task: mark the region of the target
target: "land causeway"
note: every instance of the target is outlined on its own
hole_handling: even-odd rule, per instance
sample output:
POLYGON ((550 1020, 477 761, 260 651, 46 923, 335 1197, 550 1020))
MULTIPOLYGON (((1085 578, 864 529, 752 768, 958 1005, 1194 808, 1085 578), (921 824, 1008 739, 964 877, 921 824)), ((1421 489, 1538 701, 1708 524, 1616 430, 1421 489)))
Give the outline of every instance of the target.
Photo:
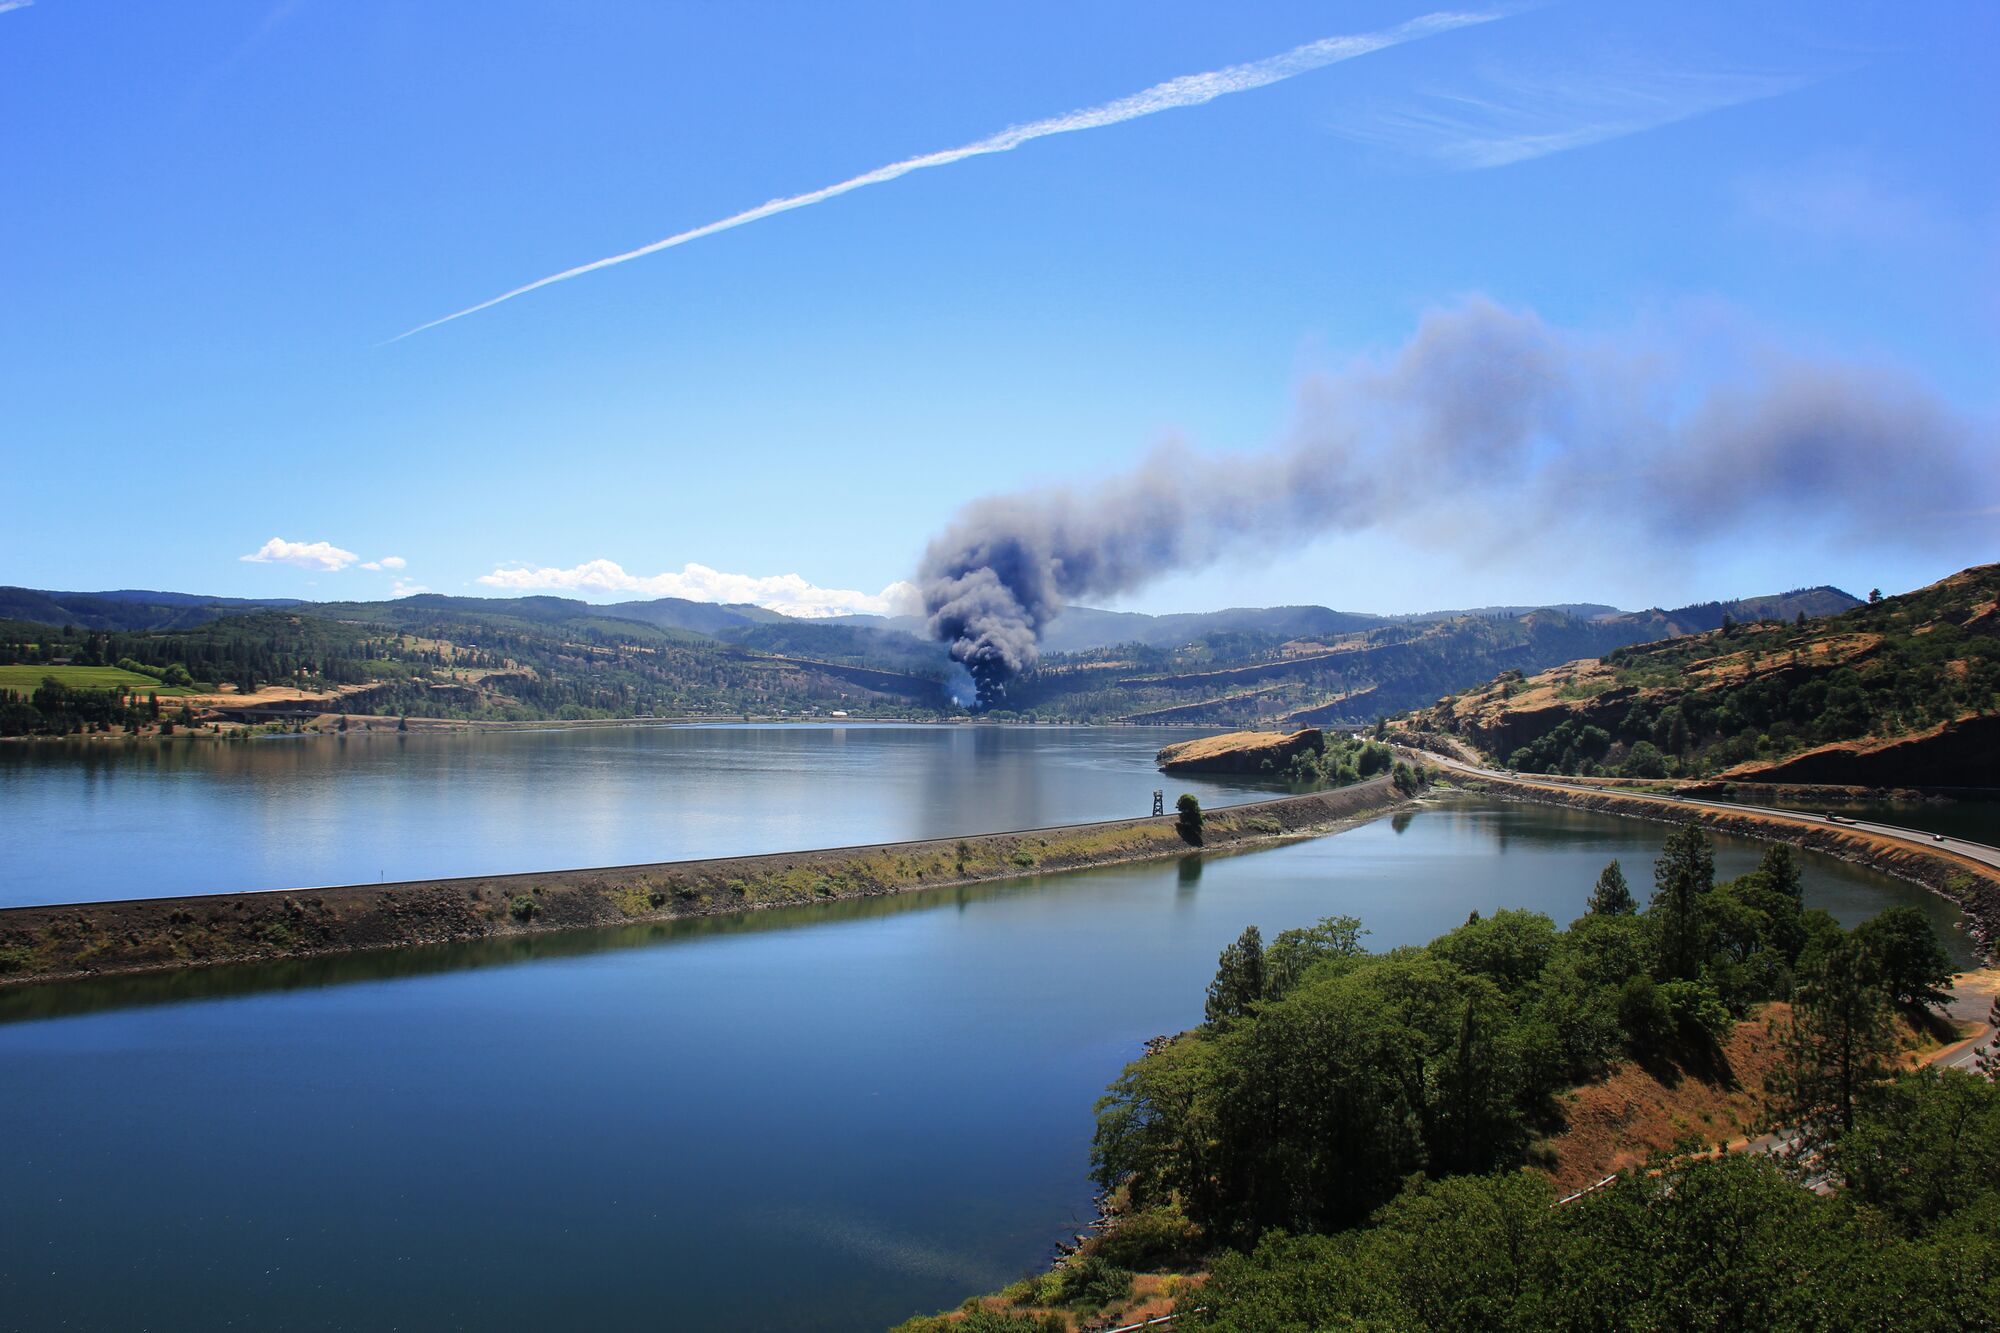
POLYGON ((1341 788, 1209 810, 1196 832, 1169 815, 940 839, 635 865, 310 888, 0 908, 0 986, 309 957, 658 922, 991 882, 1039 874, 1237 849, 1329 832, 1411 801, 1386 775, 1341 788))

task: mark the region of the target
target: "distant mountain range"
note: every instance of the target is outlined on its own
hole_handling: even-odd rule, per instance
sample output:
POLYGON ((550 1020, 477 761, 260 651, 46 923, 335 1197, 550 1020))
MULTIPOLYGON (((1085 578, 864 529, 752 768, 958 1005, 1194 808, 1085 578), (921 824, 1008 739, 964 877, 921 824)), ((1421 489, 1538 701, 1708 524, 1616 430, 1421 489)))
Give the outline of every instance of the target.
MULTIPOLYGON (((1072 605, 1045 629, 1041 645, 1047 654, 1074 653, 1132 643, 1164 647, 1190 643, 1206 635, 1231 631, 1278 635, 1287 639, 1331 637, 1397 625, 1421 625, 1463 619, 1515 619, 1537 611, 1555 612, 1582 622, 1633 616, 1662 616, 1687 628, 1683 632, 1719 627, 1724 614, 1738 620, 1805 614, 1810 617, 1835 613, 1858 604, 1858 598, 1828 585, 1780 594, 1699 604, 1668 611, 1626 612, 1612 605, 1589 603, 1495 606, 1391 615, 1340 611, 1317 605, 1225 609, 1220 611, 1153 615, 1072 605)), ((925 622, 919 617, 845 616, 822 622, 872 626, 923 636, 925 622)))
MULTIPOLYGON (((951 663, 919 619, 864 616, 802 620, 754 606, 670 598, 602 604, 551 596, 496 598, 420 594, 383 602, 311 602, 134 590, 71 592, 0 587, 0 621, 18 662, 45 661, 52 652, 204 667, 217 679, 268 681, 281 663, 309 663, 308 673, 338 683, 383 679, 382 704, 408 712, 426 707, 437 691, 408 682, 435 681, 473 654, 487 673, 475 699, 455 697, 450 707, 480 717, 711 713, 810 707, 940 708, 951 663), (64 647, 32 626, 72 627, 64 647), (77 640, 88 635, 117 637, 95 647, 77 640)), ((1596 603, 1492 607, 1391 616, 1294 606, 1158 615, 1072 607, 1046 629, 1043 664, 1010 686, 1006 711, 1065 720, 1201 723, 1348 724, 1426 704, 1507 669, 1532 671, 1632 644, 1715 629, 1728 620, 1816 618, 1855 607, 1858 599, 1829 586, 1768 596, 1633 613, 1596 603)))
POLYGON ((307 605, 296 599, 243 599, 147 590, 115 590, 96 592, 55 592, 8 586, 0 588, 0 619, 55 625, 68 624, 90 630, 143 630, 181 628, 252 610, 307 605))
MULTIPOLYGON (((709 635, 756 625, 841 626, 925 637, 923 617, 858 615, 803 619, 748 604, 706 603, 676 597, 602 604, 551 596, 512 598, 463 597, 426 593, 385 602, 311 601, 300 599, 253 599, 137 589, 71 592, 0 586, 0 618, 100 630, 138 630, 185 627, 255 609, 299 607, 315 614, 351 615, 400 606, 423 613, 501 614, 542 622, 580 618, 622 620, 709 635)), ((1395 625, 1419 625, 1466 618, 1513 619, 1537 611, 1556 612, 1576 620, 1604 620, 1633 615, 1662 615, 1691 631, 1719 627, 1724 614, 1735 620, 1832 614, 1858 604, 1859 600, 1837 588, 1822 586, 1775 595, 1699 604, 1667 612, 1632 613, 1599 603, 1495 606, 1392 615, 1338 611, 1317 604, 1154 615, 1071 605, 1044 632, 1042 649, 1049 654, 1076 653, 1131 643, 1160 647, 1184 644, 1214 633, 1244 632, 1298 639, 1335 636, 1395 625)))

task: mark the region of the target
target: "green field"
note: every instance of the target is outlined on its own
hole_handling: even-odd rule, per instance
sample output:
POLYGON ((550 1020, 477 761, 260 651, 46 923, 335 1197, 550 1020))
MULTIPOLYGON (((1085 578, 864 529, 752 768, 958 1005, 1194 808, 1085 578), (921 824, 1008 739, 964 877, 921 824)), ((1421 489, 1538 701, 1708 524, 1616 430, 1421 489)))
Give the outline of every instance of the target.
POLYGON ((155 694, 162 698, 190 695, 200 692, 187 687, 168 686, 153 677, 109 666, 0 665, 0 688, 25 694, 33 692, 45 678, 53 676, 72 688, 101 690, 115 688, 140 695, 155 694))

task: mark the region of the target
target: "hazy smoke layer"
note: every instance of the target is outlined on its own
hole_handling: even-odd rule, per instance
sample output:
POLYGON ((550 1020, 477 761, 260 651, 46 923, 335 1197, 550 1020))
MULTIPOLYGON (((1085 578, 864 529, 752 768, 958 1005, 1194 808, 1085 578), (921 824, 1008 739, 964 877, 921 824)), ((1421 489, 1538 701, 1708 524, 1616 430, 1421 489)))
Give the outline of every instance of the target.
POLYGON ((1012 677, 1035 663, 1040 632, 1070 599, 1127 593, 1154 578, 1237 554, 1288 546, 1327 532, 1420 524, 1427 542, 1495 555, 1545 553, 1562 532, 1623 533, 1650 552, 1663 541, 1698 542, 1764 523, 1764 536, 1792 522, 1884 546, 1961 539, 1975 523, 1994 528, 1996 438, 1991 428, 1958 419, 1926 391, 1883 371, 1802 360, 1728 339, 1663 336, 1602 340, 1554 329, 1534 315, 1478 300, 1428 316, 1398 353, 1308 386, 1292 437, 1268 453, 1213 457, 1164 446, 1133 471, 1086 490, 1064 487, 977 500, 929 546, 919 578, 932 632, 973 675, 979 708, 993 706, 1012 677))

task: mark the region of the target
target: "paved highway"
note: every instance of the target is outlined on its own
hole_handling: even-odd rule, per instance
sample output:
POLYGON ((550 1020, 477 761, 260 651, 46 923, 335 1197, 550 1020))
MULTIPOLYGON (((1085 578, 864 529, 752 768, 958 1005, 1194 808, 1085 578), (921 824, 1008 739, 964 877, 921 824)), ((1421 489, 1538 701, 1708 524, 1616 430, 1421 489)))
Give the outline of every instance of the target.
MULTIPOLYGON (((1736 802, 1625 790, 1626 794, 1722 812, 1752 812, 1808 823, 1824 823, 1869 832, 1931 850, 1946 850, 2000 870, 2000 848, 1966 839, 1885 824, 1842 817, 1832 820, 1805 811, 1771 808, 1736 802)), ((1537 775, 1526 775, 1483 767, 1427 751, 1418 753, 1425 760, 1461 774, 1507 783, 1558 786, 1573 790, 1619 794, 1621 789, 1537 775)))

